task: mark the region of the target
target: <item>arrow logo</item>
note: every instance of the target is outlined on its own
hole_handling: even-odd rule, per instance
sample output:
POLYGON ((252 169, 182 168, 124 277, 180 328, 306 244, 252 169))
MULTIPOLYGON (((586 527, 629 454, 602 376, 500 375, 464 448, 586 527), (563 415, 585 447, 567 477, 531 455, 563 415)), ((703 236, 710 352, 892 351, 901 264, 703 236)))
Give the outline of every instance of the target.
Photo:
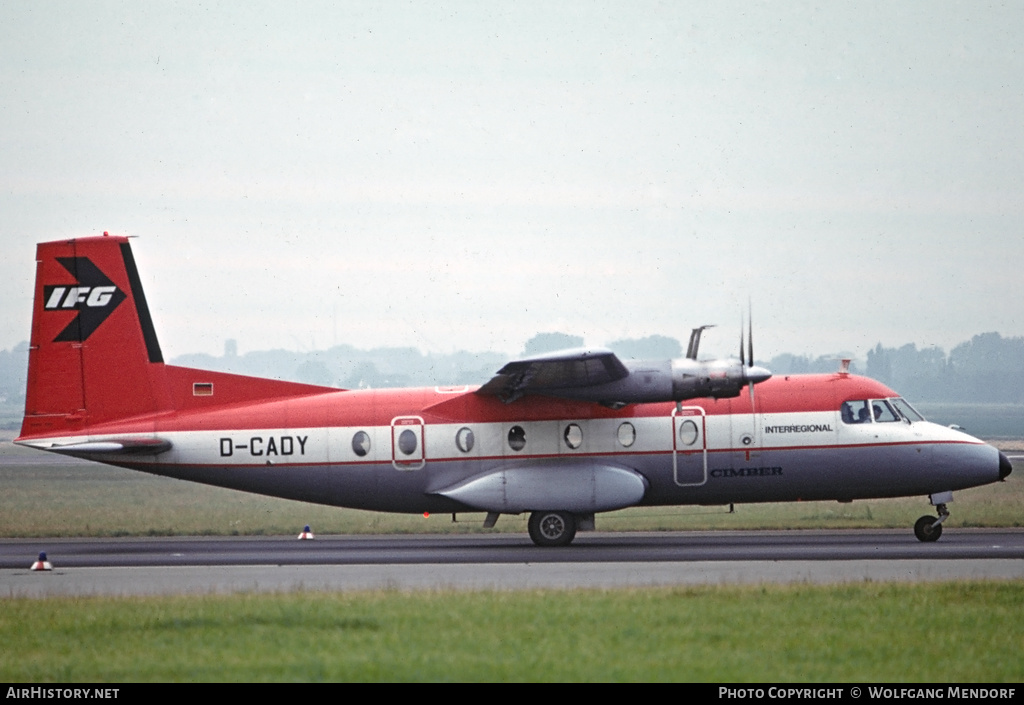
POLYGON ((52 342, 84 342, 106 319, 127 296, 97 267, 86 257, 57 257, 57 261, 76 278, 77 284, 73 286, 48 285, 44 287, 44 310, 75 310, 79 313, 61 332, 52 342))

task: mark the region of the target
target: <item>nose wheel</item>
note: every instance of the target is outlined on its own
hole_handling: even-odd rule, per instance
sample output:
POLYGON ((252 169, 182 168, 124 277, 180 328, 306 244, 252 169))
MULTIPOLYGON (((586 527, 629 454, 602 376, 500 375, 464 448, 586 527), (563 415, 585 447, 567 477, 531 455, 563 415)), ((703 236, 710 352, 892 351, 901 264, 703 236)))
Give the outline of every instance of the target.
POLYGON ((919 518, 914 525, 914 533, 918 540, 924 542, 933 542, 938 540, 942 532, 942 525, 937 523, 937 518, 926 515, 919 518))
POLYGON ((945 504, 938 504, 936 507, 939 515, 938 518, 927 516, 922 516, 915 522, 914 529, 915 535, 920 542, 933 542, 938 540, 942 533, 942 524, 949 516, 949 512, 945 504))
POLYGON ((566 546, 570 544, 575 536, 577 528, 576 516, 567 512, 545 511, 532 512, 528 524, 530 538, 539 547, 551 547, 566 546))

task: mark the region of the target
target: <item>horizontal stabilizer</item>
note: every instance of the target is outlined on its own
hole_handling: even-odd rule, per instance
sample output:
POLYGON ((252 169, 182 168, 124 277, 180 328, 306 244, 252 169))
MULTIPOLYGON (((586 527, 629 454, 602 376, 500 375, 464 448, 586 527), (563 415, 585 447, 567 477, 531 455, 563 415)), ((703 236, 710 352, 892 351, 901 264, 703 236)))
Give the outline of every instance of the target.
POLYGON ((99 455, 155 455, 169 450, 172 446, 171 441, 160 439, 148 438, 146 439, 123 439, 104 441, 91 441, 61 445, 52 445, 44 449, 54 452, 72 455, 82 455, 86 456, 99 455))

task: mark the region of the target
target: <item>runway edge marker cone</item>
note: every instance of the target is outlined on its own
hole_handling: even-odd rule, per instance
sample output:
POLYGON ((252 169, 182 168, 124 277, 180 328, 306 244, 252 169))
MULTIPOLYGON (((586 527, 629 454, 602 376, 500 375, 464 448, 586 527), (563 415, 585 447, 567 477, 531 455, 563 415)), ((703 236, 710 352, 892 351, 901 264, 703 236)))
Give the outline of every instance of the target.
POLYGON ((37 560, 32 564, 31 569, 33 571, 48 571, 52 570, 52 564, 48 561, 46 552, 40 552, 37 560))

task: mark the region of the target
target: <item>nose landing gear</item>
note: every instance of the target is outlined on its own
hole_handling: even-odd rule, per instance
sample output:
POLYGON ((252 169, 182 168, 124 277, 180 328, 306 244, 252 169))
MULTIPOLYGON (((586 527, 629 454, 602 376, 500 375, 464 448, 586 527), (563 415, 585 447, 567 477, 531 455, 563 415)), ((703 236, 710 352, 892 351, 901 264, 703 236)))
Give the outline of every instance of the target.
POLYGON ((914 529, 915 535, 919 541, 926 542, 933 542, 938 540, 942 533, 942 523, 948 518, 950 514, 945 503, 937 503, 936 508, 939 516, 936 518, 926 515, 921 517, 915 522, 914 529))

